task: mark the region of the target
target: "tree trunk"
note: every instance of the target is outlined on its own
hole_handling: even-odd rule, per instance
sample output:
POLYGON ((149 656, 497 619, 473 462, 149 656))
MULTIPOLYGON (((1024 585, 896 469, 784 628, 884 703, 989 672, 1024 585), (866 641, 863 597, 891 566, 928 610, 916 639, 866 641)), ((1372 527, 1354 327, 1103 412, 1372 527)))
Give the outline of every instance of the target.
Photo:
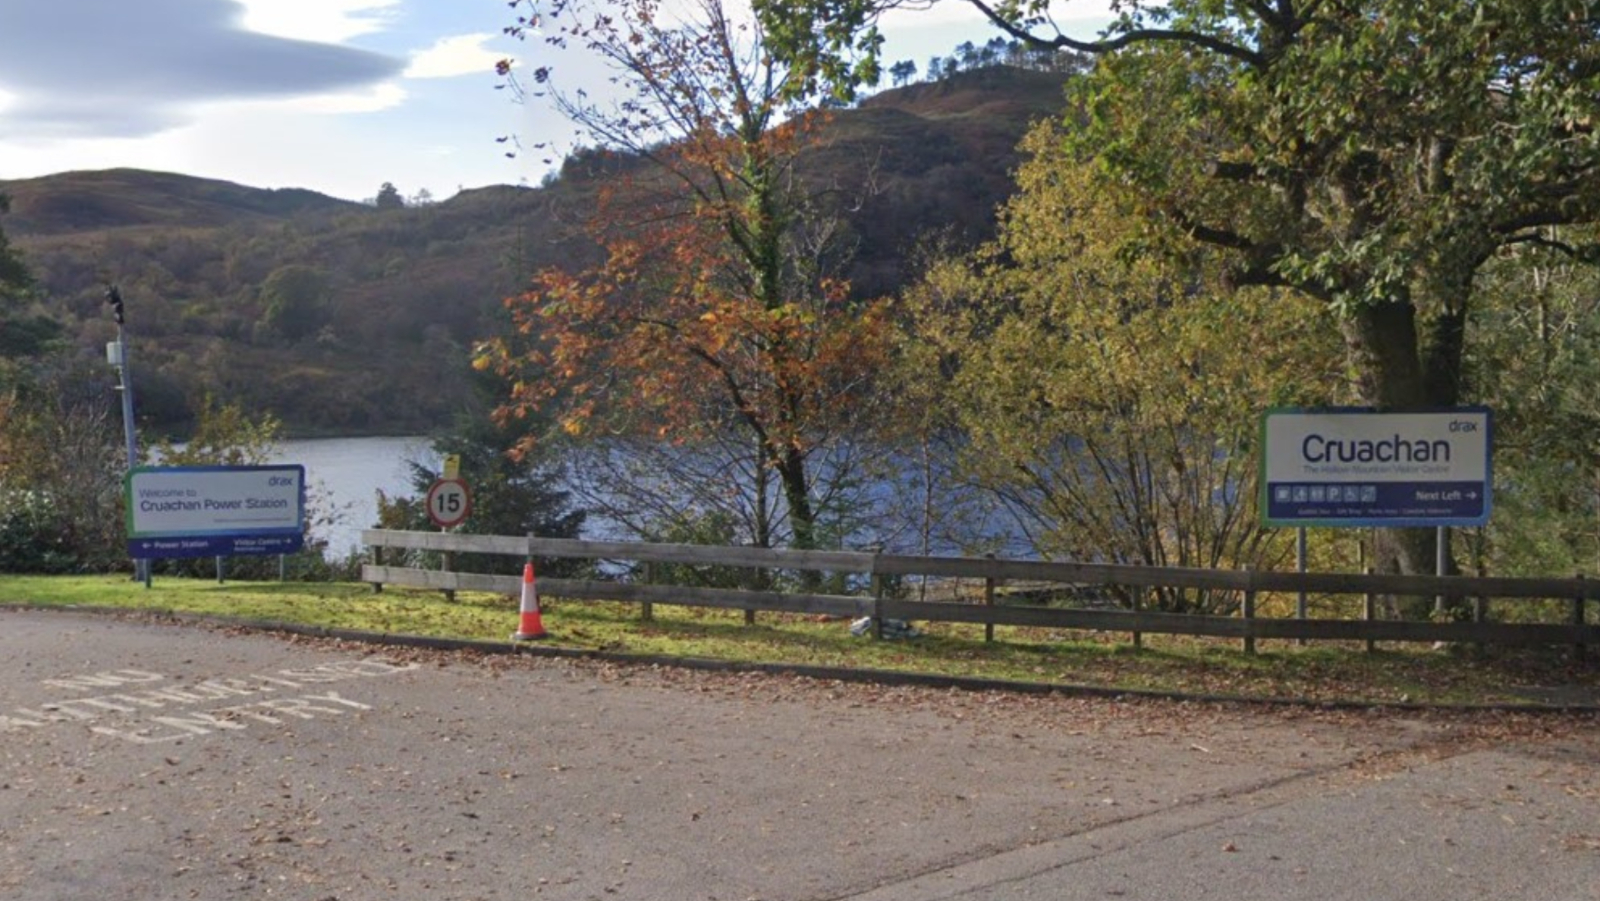
MULTIPOLYGON (((816 549, 817 543, 815 516, 809 497, 809 483, 804 454, 799 448, 789 446, 781 450, 777 457, 776 466, 784 491, 792 533, 792 545, 795 549, 806 550, 816 549)), ((808 591, 818 590, 822 583, 821 573, 813 570, 802 570, 800 574, 802 587, 808 591)))
MULTIPOLYGON (((1464 316, 1451 312, 1440 317, 1428 348, 1427 365, 1425 369, 1415 307, 1408 297, 1386 303, 1362 306, 1345 318, 1345 338, 1360 401, 1379 410, 1416 410, 1452 406, 1458 401, 1464 316)), ((1374 543, 1374 564, 1377 571, 1406 574, 1433 574, 1437 567, 1437 537, 1435 528, 1380 529, 1374 543)), ((1426 618, 1431 608, 1432 598, 1395 599, 1406 618, 1426 618)), ((1456 571, 1452 561, 1447 560, 1447 572, 1456 571)))
POLYGON ((1431 406, 1421 361, 1415 306, 1406 297, 1384 303, 1363 305, 1351 312, 1343 321, 1347 351, 1356 379, 1356 393, 1361 403, 1382 410, 1416 410, 1431 406))
POLYGON ((1425 389, 1430 406, 1443 408, 1456 407, 1460 402, 1463 389, 1463 358, 1467 317, 1464 310, 1450 310, 1437 315, 1430 328, 1430 339, 1423 354, 1425 389))
MULTIPOLYGON (((772 512, 769 507, 769 489, 771 472, 765 464, 766 456, 763 448, 758 444, 753 488, 755 509, 753 513, 753 546, 764 549, 772 547, 773 531, 772 512)), ((770 591, 772 586, 772 575, 769 570, 762 568, 747 569, 746 587, 755 591, 770 591)))

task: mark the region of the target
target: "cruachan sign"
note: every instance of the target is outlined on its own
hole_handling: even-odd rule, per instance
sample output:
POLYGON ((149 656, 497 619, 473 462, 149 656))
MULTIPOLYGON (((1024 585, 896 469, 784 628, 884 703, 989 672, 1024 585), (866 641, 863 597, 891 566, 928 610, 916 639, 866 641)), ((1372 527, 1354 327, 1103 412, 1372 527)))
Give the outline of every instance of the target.
POLYGON ((303 465, 260 466, 136 467, 125 480, 129 554, 136 559, 279 554, 295 553, 303 548, 305 501, 303 465))
POLYGON ((1427 412, 1379 412, 1350 409, 1315 410, 1283 409, 1266 412, 1262 420, 1261 507, 1263 523, 1272 526, 1478 526, 1486 523, 1490 514, 1492 417, 1488 408, 1470 407, 1427 412))

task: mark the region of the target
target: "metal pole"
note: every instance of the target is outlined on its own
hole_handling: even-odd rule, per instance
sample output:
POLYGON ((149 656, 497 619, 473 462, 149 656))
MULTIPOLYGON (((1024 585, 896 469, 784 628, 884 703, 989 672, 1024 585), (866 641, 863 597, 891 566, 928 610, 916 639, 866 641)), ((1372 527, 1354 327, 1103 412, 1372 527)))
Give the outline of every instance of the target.
MULTIPOLYGON (((986 608, 986 613, 991 613, 996 599, 996 578, 992 575, 987 575, 985 581, 984 598, 983 602, 986 608)), ((985 642, 993 642, 995 626, 992 620, 985 622, 985 642)), ((985 554, 985 559, 991 561, 997 557, 993 552, 985 554)))
POLYGON ((1244 569, 1247 579, 1247 583, 1241 608, 1241 614, 1244 621, 1245 634, 1243 640, 1243 651, 1248 655, 1254 655, 1256 651, 1256 638, 1254 632, 1254 620, 1256 613, 1256 593, 1252 576, 1252 567, 1247 565, 1244 569))
MULTIPOLYGON (((1447 575, 1448 545, 1448 536, 1447 527, 1441 526, 1436 528, 1436 575, 1442 577, 1447 575)), ((1436 597, 1436 613, 1443 614, 1447 609, 1447 598, 1443 593, 1436 597)))
POLYGON ((1582 628, 1585 624, 1585 606, 1587 594, 1583 587, 1584 575, 1580 572, 1576 576, 1579 587, 1572 601, 1571 616, 1571 623, 1576 627, 1575 631, 1576 635, 1572 649, 1573 660, 1580 663, 1585 660, 1587 653, 1587 647, 1582 638, 1582 628))
MULTIPOLYGON (((134 418, 134 391, 131 373, 131 356, 124 319, 123 302, 118 288, 114 285, 107 288, 105 301, 114 307, 117 329, 119 387, 123 420, 127 469, 130 473, 138 464, 137 440, 134 418)), ((151 582, 150 563, 147 559, 136 559, 135 564, 135 577, 149 588, 151 582)))

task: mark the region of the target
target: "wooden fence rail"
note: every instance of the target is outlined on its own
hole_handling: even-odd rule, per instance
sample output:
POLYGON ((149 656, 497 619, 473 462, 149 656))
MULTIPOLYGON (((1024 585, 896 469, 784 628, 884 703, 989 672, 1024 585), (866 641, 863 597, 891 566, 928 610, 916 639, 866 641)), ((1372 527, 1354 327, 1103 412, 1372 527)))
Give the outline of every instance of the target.
POLYGON ((871 597, 694 587, 595 580, 540 579, 541 593, 553 597, 641 603, 646 616, 653 604, 668 604, 759 611, 872 618, 878 629, 885 618, 984 624, 991 638, 993 625, 1006 625, 1109 632, 1174 634, 1236 638, 1251 652, 1259 639, 1374 642, 1464 642, 1512 646, 1567 644, 1579 655, 1600 639, 1600 625, 1589 624, 1586 603, 1600 597, 1600 579, 1494 578, 1242 571, 956 557, 926 557, 839 551, 804 551, 379 530, 365 530, 361 540, 372 549, 373 562, 363 567, 362 579, 379 588, 391 584, 453 592, 467 590, 517 594, 519 577, 385 565, 385 549, 440 552, 448 562, 459 552, 537 558, 631 561, 640 563, 842 573, 871 576, 871 597), (1241 617, 1130 610, 1072 609, 995 604, 994 586, 1007 580, 1078 586, 1202 589, 1240 592, 1241 617), (1256 614, 1259 594, 1303 592, 1364 597, 1365 616, 1358 620, 1266 618, 1256 614), (1374 598, 1385 595, 1473 599, 1475 622, 1440 622, 1378 620, 1374 598), (911 601, 885 596, 887 577, 924 576, 984 580, 984 603, 911 601), (1560 623, 1484 622, 1486 600, 1561 600, 1569 611, 1560 623))

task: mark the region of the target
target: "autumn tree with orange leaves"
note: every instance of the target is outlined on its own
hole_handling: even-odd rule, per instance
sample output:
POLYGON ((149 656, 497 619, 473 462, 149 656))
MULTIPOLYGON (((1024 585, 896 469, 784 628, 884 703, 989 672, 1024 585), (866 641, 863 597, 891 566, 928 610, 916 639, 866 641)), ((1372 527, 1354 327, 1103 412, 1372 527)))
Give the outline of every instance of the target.
MULTIPOLYGON (((691 18, 670 23, 655 2, 636 0, 623 6, 581 2, 517 5, 520 19, 510 32, 562 45, 580 44, 612 66, 624 94, 613 101, 560 94, 547 69, 534 69, 530 85, 507 64, 502 70, 517 90, 544 94, 599 145, 648 162, 608 185, 589 227, 604 261, 580 272, 551 267, 537 274, 527 292, 506 300, 516 332, 479 345, 477 366, 496 370, 513 384, 499 417, 551 416, 571 435, 650 437, 696 447, 723 446, 734 432, 750 439, 762 471, 778 478, 793 547, 819 546, 814 458, 851 434, 870 405, 875 374, 888 357, 890 331, 884 303, 852 301, 848 284, 830 277, 842 261, 827 192, 803 182, 793 164, 815 134, 811 114, 786 108, 781 98, 788 72, 765 53, 757 26, 730 20, 718 0, 700 0, 691 18)), ((772 536, 756 534, 750 540, 764 546, 772 536)))

